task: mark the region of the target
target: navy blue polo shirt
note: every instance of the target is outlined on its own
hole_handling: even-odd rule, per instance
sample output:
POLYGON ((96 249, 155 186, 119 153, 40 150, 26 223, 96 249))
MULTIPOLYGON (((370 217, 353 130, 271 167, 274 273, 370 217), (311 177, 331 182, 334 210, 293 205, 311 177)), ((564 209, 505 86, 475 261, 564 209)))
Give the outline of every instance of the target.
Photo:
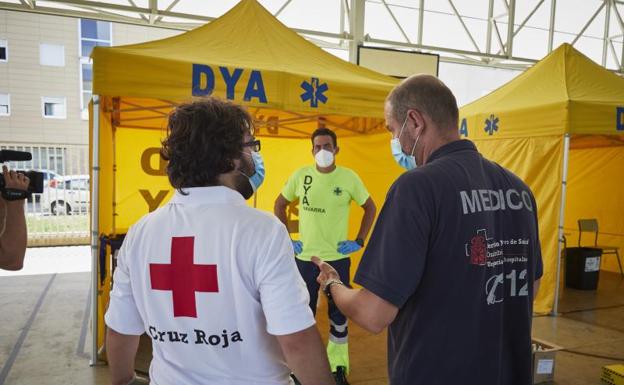
POLYGON ((460 140, 444 145, 432 154, 426 165, 405 173, 396 180, 389 191, 354 280, 368 290, 398 307, 400 311, 388 329, 388 371, 391 385, 446 385, 458 383, 465 385, 531 385, 531 325, 534 281, 542 276, 542 263, 538 231, 536 202, 528 186, 510 171, 484 158, 469 140, 460 140))

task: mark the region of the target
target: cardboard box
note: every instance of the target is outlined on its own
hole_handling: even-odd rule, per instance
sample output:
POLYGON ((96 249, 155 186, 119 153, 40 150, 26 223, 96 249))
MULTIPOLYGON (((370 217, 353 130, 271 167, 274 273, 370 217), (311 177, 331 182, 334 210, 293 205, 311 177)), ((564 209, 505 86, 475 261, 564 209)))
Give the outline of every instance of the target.
POLYGON ((615 365, 607 365, 602 368, 602 372, 601 381, 606 384, 613 385, 624 385, 624 365, 620 364, 615 365))
POLYGON ((533 350, 533 384, 540 384, 546 382, 554 381, 555 363, 555 355, 557 351, 562 349, 562 348, 549 342, 534 338, 532 338, 533 350))

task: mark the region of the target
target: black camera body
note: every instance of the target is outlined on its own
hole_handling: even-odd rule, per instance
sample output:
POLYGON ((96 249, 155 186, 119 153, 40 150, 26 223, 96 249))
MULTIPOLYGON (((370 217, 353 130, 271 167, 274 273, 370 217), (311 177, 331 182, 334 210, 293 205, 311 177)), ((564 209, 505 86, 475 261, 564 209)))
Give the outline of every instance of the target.
MULTIPOLYGON (((27 190, 22 190, 6 187, 4 176, 0 172, 0 192, 5 200, 16 200, 28 198, 33 193, 43 193, 43 184, 44 174, 36 171, 25 171, 15 170, 15 172, 25 174, 29 179, 29 184, 27 190)), ((7 161, 25 161, 32 160, 32 154, 28 152, 7 150, 0 150, 0 163, 3 163, 7 161)))

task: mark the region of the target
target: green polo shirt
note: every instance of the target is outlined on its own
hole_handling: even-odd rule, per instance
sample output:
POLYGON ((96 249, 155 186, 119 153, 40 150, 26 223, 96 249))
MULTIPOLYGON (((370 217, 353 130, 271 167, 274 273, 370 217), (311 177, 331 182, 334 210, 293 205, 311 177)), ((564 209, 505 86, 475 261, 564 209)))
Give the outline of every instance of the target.
POLYGON ((302 260, 309 261, 313 255, 327 261, 333 261, 348 257, 337 252, 338 242, 348 240, 348 228, 350 204, 353 199, 361 207, 366 201, 370 195, 360 178, 355 172, 347 168, 337 166, 335 170, 329 173, 321 173, 314 165, 303 167, 291 175, 281 193, 289 202, 299 198, 299 229, 300 239, 303 244, 303 252, 296 257, 302 260))

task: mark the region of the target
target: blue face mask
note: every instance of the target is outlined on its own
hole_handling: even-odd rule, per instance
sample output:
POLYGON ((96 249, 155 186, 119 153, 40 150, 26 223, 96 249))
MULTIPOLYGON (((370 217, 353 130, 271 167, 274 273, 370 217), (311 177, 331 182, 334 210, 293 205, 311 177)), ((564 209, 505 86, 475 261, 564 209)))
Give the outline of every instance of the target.
POLYGON ((256 192, 263 182, 265 177, 265 169, 263 159, 260 153, 251 151, 252 158, 255 168, 255 172, 249 179, 249 180, 254 192, 256 192))
POLYGON ((400 138, 405 127, 408 118, 407 116, 402 126, 398 137, 391 139, 390 145, 392 154, 396 162, 402 167, 407 170, 415 169, 417 166, 415 158, 413 154, 420 135, 417 138, 414 144, 414 146, 410 155, 404 153, 400 142, 400 138))

